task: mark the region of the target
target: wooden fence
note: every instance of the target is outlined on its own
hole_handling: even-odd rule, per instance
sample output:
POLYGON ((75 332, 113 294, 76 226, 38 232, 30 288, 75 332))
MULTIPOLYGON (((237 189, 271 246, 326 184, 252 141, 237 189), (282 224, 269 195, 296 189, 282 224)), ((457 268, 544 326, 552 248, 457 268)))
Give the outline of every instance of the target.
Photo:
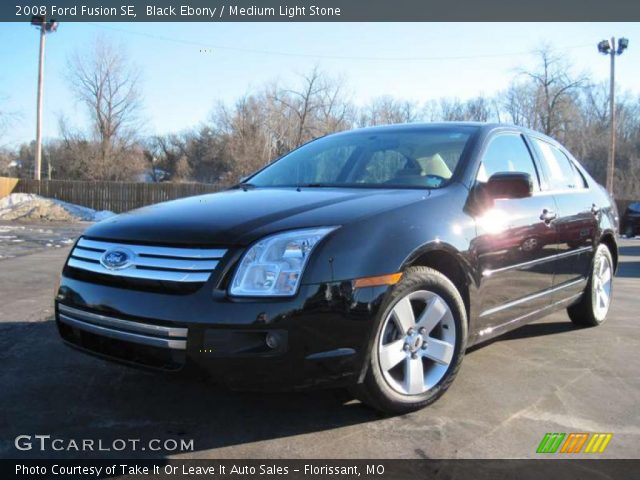
POLYGON ((122 182, 100 182, 80 181, 19 179, 18 181, 4 177, 0 177, 8 185, 13 184, 13 188, 1 192, 0 198, 11 193, 30 193, 52 198, 98 210, 109 210, 119 213, 159 202, 185 197, 218 191, 222 187, 214 184, 190 183, 144 183, 122 182))

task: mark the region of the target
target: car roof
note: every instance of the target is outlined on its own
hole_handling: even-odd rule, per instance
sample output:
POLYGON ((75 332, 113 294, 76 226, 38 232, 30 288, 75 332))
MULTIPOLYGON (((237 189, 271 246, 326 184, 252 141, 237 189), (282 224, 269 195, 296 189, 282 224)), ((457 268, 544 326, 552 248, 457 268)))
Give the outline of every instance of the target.
POLYGON ((337 135, 352 133, 358 133, 369 132, 373 133, 407 131, 418 131, 431 128, 444 128, 448 127, 453 128, 475 127, 480 130, 486 135, 494 131, 506 130, 517 131, 526 134, 546 139, 557 145, 558 142, 544 134, 524 127, 511 124, 467 121, 454 121, 450 122, 431 122, 392 124, 360 128, 337 133, 337 135))

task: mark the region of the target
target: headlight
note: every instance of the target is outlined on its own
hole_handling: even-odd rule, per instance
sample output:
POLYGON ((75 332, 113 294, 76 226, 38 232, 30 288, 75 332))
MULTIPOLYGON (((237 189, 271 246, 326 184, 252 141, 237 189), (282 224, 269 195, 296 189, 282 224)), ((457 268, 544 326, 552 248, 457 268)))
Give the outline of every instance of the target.
POLYGON ((244 255, 236 271, 231 283, 230 294, 236 296, 292 296, 296 294, 304 268, 313 249, 320 240, 338 227, 324 227, 290 231, 266 237, 252 245, 244 255))

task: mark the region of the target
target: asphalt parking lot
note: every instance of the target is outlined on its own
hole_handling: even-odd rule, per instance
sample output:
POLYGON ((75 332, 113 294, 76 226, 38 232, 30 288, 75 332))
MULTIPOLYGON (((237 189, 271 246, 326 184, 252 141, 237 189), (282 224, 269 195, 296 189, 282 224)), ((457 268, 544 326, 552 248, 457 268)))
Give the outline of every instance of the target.
MULTIPOLYGON (((564 312, 556 314, 468 352, 461 370, 450 391, 436 404, 417 413, 385 419, 358 402, 333 392, 260 394, 230 392, 210 384, 132 369, 93 358, 66 347, 59 339, 52 316, 52 302, 55 283, 69 246, 49 247, 43 241, 11 258, 0 258, 0 458, 77 457, 77 452, 16 451, 15 436, 43 434, 65 439, 102 439, 107 443, 115 439, 193 439, 193 452, 153 454, 185 458, 535 458, 538 444, 546 432, 611 432, 614 436, 604 454, 605 458, 640 458, 640 262, 640 240, 621 240, 621 264, 614 288, 615 299, 608 322, 599 328, 575 329, 564 312)), ((96 452, 86 457, 146 457, 150 452, 96 452)))

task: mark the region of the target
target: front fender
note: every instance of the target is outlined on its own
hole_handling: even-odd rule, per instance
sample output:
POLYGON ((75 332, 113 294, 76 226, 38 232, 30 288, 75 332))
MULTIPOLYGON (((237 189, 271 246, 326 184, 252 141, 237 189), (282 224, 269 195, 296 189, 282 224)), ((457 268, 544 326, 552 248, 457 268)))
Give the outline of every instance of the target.
MULTIPOLYGON (((441 190, 426 191, 423 197, 416 202, 349 223, 334 232, 316 248, 310 260, 302 282, 306 284, 351 280, 357 278, 390 274, 401 271, 418 255, 438 248, 452 252, 457 258, 464 259, 476 234, 475 221, 462 211, 469 191, 462 185, 454 184, 441 190)), ((470 265, 469 260, 464 260, 465 269, 470 265)))

